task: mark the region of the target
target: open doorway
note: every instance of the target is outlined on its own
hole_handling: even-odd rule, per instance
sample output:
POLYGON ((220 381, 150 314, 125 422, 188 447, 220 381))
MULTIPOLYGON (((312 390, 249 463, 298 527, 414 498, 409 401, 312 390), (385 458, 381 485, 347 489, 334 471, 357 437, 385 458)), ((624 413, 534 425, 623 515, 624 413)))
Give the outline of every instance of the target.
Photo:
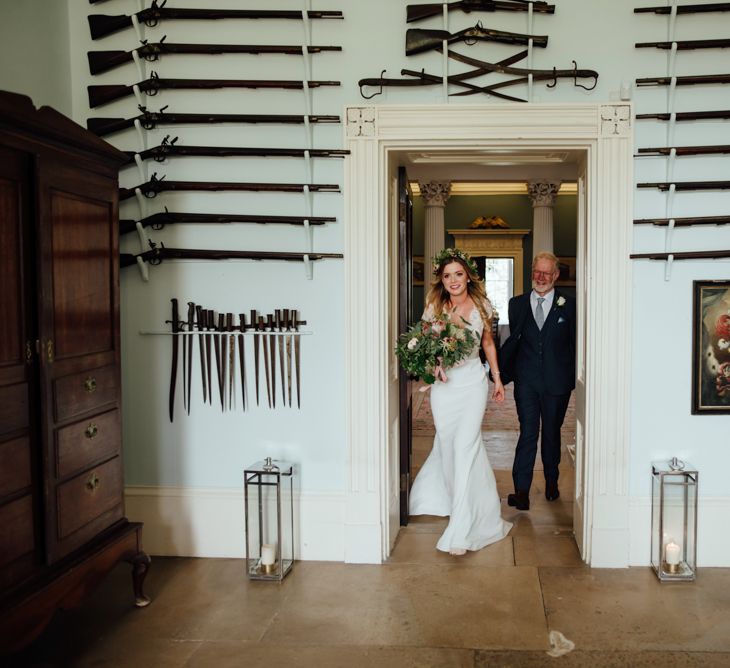
MULTIPOLYGON (((456 247, 470 252, 496 311, 493 332, 494 339, 504 341, 510 332, 507 305, 509 298, 530 290, 532 255, 544 248, 544 230, 539 230, 536 243, 533 235, 535 198, 528 188, 528 183, 553 183, 557 192, 549 201, 551 221, 549 249, 559 257, 561 274, 556 285, 561 294, 575 298, 577 293, 578 217, 577 177, 586 157, 578 151, 521 151, 503 148, 496 152, 479 151, 462 154, 464 164, 456 164, 456 152, 448 151, 446 164, 440 164, 438 151, 429 154, 426 166, 422 152, 409 152, 402 155, 403 161, 416 160, 405 167, 411 176, 414 195, 411 242, 414 264, 410 320, 415 321, 420 317, 429 283, 430 261, 426 238, 434 233, 425 229, 438 215, 443 218, 443 247, 456 247), (448 173, 459 173, 461 180, 443 180, 448 173), (503 176, 508 170, 511 180, 483 180, 503 176), (429 195, 439 192, 436 205, 429 195)), ((519 429, 512 384, 507 384, 504 403, 489 401, 482 423, 482 439, 496 479, 504 518, 516 523, 513 534, 535 536, 547 531, 549 543, 561 545, 559 552, 567 565, 579 560, 578 548, 572 539, 575 484, 576 418, 575 406, 576 394, 572 394, 561 433, 560 498, 549 504, 544 497, 545 485, 539 453, 536 460, 530 512, 522 513, 506 506, 506 495, 513 491, 511 471, 519 429)), ((411 459, 409 480, 414 479, 431 450, 435 433, 429 391, 413 391, 410 415, 402 415, 401 420, 410 424, 411 459)), ((416 516, 410 529, 422 533, 429 528, 436 532, 446 525, 447 518, 416 516)), ((515 563, 525 563, 518 549, 534 549, 533 542, 514 541, 515 563)), ((415 389, 424 390, 422 382, 415 389)), ((428 543, 419 536, 419 543, 428 543)))
POLYGON ((390 105, 346 108, 346 148, 350 150, 344 173, 344 201, 346 410, 346 486, 342 504, 346 562, 380 563, 389 556, 400 526, 399 403, 398 365, 393 351, 397 325, 397 256, 394 235, 397 206, 397 168, 405 151, 471 151, 505 148, 524 150, 574 150, 585 156, 578 179, 579 222, 586 230, 577 252, 578 320, 576 410, 576 497, 573 507, 574 529, 582 560, 596 567, 626 567, 631 535, 629 523, 630 397, 625 384, 631 373, 631 283, 633 168, 632 108, 627 102, 594 104, 390 105))

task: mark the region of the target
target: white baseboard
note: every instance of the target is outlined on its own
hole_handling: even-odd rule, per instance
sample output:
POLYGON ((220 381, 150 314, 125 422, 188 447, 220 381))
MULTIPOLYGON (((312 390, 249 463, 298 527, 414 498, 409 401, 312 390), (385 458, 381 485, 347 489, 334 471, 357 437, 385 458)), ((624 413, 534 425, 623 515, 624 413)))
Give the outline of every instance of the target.
MULTIPOLYGON (((730 567, 730 552, 728 548, 727 536, 723 529, 730 514, 730 498, 726 497, 699 498, 698 513, 697 544, 697 567, 730 567)), ((630 551, 630 566, 649 566, 651 561, 651 497, 632 497, 629 507, 630 551)))
MULTIPOLYGON (((176 487, 130 486, 125 489, 127 518, 144 523, 143 538, 145 551, 152 555, 173 556, 243 558, 245 554, 245 536, 244 499, 243 490, 176 487)), ((345 561, 344 531, 345 515, 345 494, 336 492, 294 492, 294 526, 295 558, 305 560, 345 561)))

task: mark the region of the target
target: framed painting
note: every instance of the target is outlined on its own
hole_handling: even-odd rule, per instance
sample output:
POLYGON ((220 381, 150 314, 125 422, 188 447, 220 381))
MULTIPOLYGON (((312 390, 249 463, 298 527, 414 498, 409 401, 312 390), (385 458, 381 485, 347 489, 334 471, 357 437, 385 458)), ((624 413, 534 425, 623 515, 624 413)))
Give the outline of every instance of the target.
POLYGON ((692 414, 730 414, 730 281, 693 281, 693 296, 692 397, 692 414))
POLYGON ((417 286, 424 286, 424 256, 413 256, 412 261, 412 285, 417 286))

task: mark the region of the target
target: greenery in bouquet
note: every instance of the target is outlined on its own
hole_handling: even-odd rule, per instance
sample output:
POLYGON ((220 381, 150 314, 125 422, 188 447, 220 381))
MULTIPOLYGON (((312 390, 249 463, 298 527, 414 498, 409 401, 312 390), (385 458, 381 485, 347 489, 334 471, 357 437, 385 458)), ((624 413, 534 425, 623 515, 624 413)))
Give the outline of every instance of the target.
POLYGON ((426 384, 433 384, 436 379, 436 367, 449 368, 468 357, 476 344, 476 338, 472 330, 465 327, 466 321, 461 317, 464 326, 457 325, 447 312, 429 319, 423 319, 413 325, 399 337, 395 351, 404 370, 411 375, 421 378, 426 384))

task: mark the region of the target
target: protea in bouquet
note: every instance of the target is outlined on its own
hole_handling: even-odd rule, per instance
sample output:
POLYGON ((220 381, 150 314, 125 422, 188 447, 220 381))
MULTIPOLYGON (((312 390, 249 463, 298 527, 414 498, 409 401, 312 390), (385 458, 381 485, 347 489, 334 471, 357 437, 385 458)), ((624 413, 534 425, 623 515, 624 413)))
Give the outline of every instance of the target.
POLYGON ((400 336, 395 351, 404 370, 411 375, 418 377, 428 384, 433 384, 437 379, 437 368, 448 369, 468 357, 477 342, 474 333, 466 327, 467 322, 459 316, 450 316, 447 312, 430 318, 421 320, 400 336), (453 318, 459 318, 461 325, 454 322, 453 318))

